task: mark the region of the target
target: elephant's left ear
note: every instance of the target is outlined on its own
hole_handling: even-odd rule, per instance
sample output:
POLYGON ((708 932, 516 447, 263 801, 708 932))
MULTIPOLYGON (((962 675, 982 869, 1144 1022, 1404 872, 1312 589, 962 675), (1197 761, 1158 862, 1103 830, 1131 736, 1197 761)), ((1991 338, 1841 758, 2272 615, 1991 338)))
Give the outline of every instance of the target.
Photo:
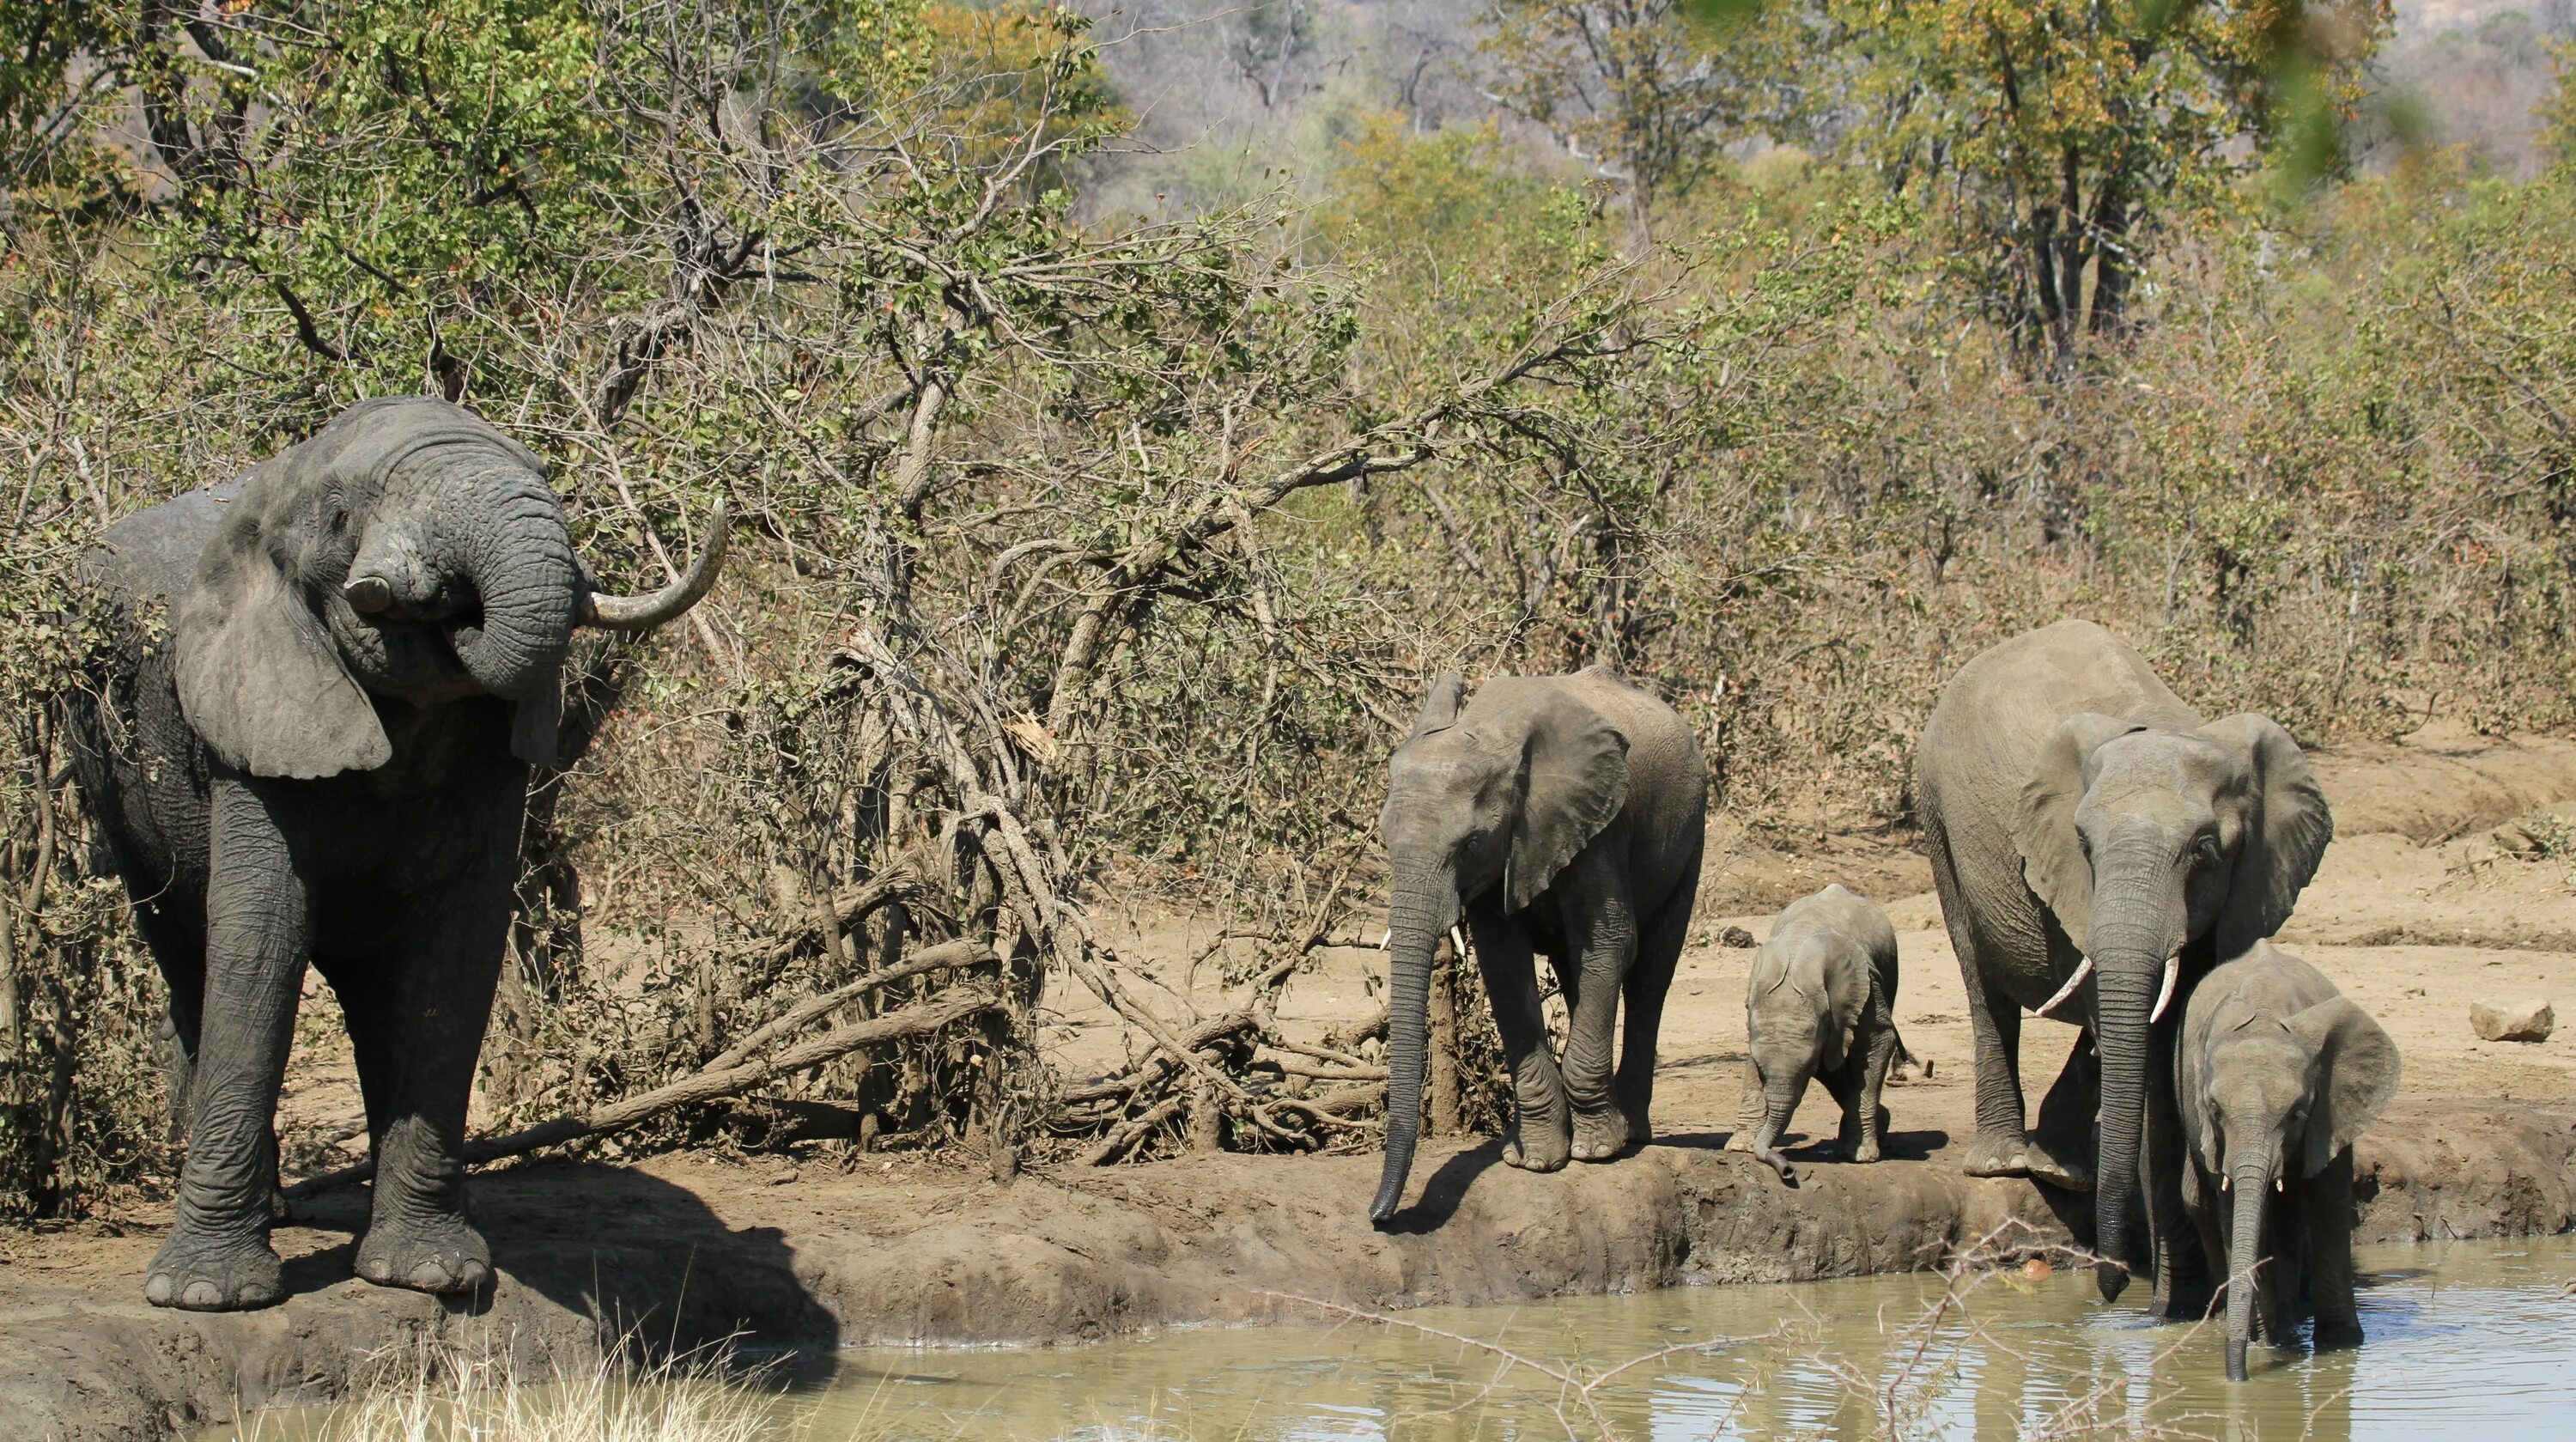
POLYGON ((1581 849, 1610 824, 1624 807, 1628 788, 1628 739, 1595 708, 1561 691, 1552 691, 1535 708, 1524 745, 1525 787, 1520 815, 1512 833, 1504 880, 1506 912, 1519 912, 1536 899, 1581 849))
POLYGON ((2299 746, 2280 725, 2258 714, 2238 713, 2207 724, 2197 734, 2243 757, 2248 768, 2252 808, 2230 880, 2227 898, 2216 921, 2215 942, 2219 959, 2232 958, 2273 934, 2288 919, 2304 886, 2313 877, 2332 835, 2331 811, 2299 746))
POLYGON ((2402 1071, 2397 1047, 2382 1027, 2348 997, 2336 996, 2291 1016, 2284 1025, 2319 1054, 2319 1093, 2311 1100, 2302 1159, 2305 1176, 2315 1176, 2381 1116, 2394 1094, 2402 1071))
POLYGON ((217 757, 257 777, 317 778, 377 768, 390 759, 391 747, 371 701, 344 664, 322 615, 263 534, 245 493, 242 514, 229 518, 209 543, 192 585, 173 612, 175 682, 183 714, 217 757))

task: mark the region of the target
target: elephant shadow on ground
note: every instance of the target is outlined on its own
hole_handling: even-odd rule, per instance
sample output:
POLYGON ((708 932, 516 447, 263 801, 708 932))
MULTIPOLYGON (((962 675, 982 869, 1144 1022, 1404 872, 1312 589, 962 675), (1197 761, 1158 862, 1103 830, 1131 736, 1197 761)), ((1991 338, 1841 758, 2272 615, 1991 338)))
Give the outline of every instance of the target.
POLYGON ((1418 1197, 1379 1228, 1389 1235, 1419 1235, 1439 1231, 1454 1215, 1477 1179, 1503 1163, 1503 1139, 1489 1137, 1449 1157, 1425 1180, 1418 1197))
MULTIPOLYGON (((1881 1161, 1929 1161, 1950 1144, 1950 1133, 1934 1127, 1881 1133, 1881 1161)), ((1835 1152, 1835 1137, 1794 1131, 1786 1133, 1778 1149, 1798 1166, 1864 1167, 1869 1164, 1847 1163, 1835 1152)), ((1735 1132, 1728 1130, 1656 1135, 1651 1145, 1699 1151, 1722 1151, 1735 1132)))
MULTIPOLYGON (((840 1340, 837 1321, 799 1280, 783 1231, 771 1226, 731 1228, 696 1193, 638 1170, 582 1161, 550 1160, 473 1178, 473 1218, 491 1246, 498 1281, 473 1297, 451 1300, 451 1313, 520 1322, 512 1313, 558 1310, 580 1316, 649 1358, 720 1344, 789 1348, 831 1348, 840 1340)), ((365 1188, 354 1188, 298 1202, 294 1224, 351 1234, 347 1242, 289 1260, 284 1274, 290 1298, 347 1282, 369 1203, 365 1188)))

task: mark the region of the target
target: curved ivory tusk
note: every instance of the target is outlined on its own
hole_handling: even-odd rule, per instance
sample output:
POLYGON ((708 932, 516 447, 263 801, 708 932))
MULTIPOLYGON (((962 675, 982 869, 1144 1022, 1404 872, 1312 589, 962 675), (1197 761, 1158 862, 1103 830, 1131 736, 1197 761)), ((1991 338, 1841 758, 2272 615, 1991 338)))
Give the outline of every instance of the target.
POLYGON ((672 584, 642 597, 626 597, 592 590, 582 595, 577 620, 580 625, 613 630, 646 630, 677 618, 704 597, 713 585, 727 551, 726 503, 719 497, 712 510, 706 528, 706 544, 682 577, 672 584))
POLYGON ((2070 998, 2093 972, 2094 964, 2088 955, 2082 959, 2079 965, 2066 982, 2053 996, 2035 1010, 2038 1015, 2047 1016, 2070 998))
POLYGON ((1468 954, 1468 945, 1465 935, 1459 927, 1453 926, 1450 930, 1450 935, 1453 945, 1453 959, 1464 960, 1468 954))
POLYGON ((2168 957, 2164 967, 2160 991, 2150 1016, 2151 1025, 2160 1020, 2171 1002, 2178 981, 2179 953, 2168 957))

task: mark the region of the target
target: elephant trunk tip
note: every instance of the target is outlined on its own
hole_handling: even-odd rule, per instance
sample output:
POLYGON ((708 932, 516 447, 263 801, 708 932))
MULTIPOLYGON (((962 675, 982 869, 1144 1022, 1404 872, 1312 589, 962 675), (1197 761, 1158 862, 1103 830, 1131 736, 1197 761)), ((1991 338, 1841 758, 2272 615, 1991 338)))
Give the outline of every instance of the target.
POLYGON ((1382 1228, 1389 1223, 1400 1209, 1405 1181, 1405 1173, 1390 1167, 1371 1205, 1369 1216, 1373 1226, 1382 1228))
POLYGON ((2227 1379, 2231 1382, 2243 1382, 2248 1380, 2248 1341, 2240 1338, 2230 1338, 2227 1343, 2227 1379))
POLYGON ((2129 1284, 2130 1277, 2127 1268, 2118 1262, 2106 1260, 2097 1264, 2095 1274, 2100 1295, 2105 1302, 2116 1302, 2129 1284))

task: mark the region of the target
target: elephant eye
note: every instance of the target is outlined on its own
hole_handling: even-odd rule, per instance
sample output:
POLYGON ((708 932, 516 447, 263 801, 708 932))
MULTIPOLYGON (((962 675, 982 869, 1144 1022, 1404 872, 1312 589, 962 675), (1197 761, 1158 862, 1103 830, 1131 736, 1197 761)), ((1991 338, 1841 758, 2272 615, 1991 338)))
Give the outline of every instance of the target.
POLYGON ((2201 836, 2194 845, 2193 864, 2196 869, 2207 869, 2215 866, 2220 861, 2220 849, 2216 838, 2211 836, 2201 836))

